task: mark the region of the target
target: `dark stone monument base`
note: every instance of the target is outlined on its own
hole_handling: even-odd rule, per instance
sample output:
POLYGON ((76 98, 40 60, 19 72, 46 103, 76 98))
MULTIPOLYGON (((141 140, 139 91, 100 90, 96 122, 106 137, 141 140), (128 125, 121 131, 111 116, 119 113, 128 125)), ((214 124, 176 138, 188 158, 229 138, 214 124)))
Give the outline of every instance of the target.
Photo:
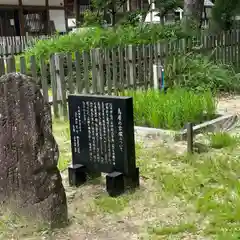
POLYGON ((139 187, 139 168, 136 168, 134 173, 130 176, 131 175, 127 176, 122 173, 118 172, 113 172, 109 174, 106 175, 106 188, 109 195, 109 196, 114 197, 116 197, 120 195, 126 191, 128 189, 130 190, 139 187))
POLYGON ((131 189, 138 188, 140 185, 139 179, 140 177, 139 172, 139 168, 135 168, 135 170, 134 174, 133 174, 130 176, 125 176, 125 185, 126 187, 131 189))
POLYGON ((113 172, 111 173, 106 175, 106 189, 109 195, 109 196, 114 197, 121 195, 123 192, 124 194, 125 186, 124 181, 124 177, 123 173, 117 172, 113 172))
POLYGON ((93 179, 97 178, 101 176, 101 173, 95 172, 89 172, 85 166, 81 164, 77 164, 69 166, 68 170, 69 184, 70 186, 74 186, 77 187, 83 184, 89 179, 93 179))
MULTIPOLYGON (((139 168, 136 168, 134 174, 127 176, 120 172, 113 172, 106 175, 106 189, 110 197, 116 197, 122 194, 128 189, 130 190, 139 187, 139 168)), ((88 179, 92 179, 97 178, 101 176, 101 173, 93 172, 89 172, 85 166, 80 164, 75 164, 77 165, 72 165, 68 168, 69 184, 70 186, 74 186, 77 187, 85 183, 88 179)))

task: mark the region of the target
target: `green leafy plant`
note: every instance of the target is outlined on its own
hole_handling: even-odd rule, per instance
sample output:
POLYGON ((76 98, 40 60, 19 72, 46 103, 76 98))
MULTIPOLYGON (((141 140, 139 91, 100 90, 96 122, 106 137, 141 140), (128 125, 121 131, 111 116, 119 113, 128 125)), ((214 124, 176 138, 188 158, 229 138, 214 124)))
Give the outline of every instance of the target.
POLYGON ((160 20, 163 25, 164 24, 164 20, 163 19, 167 14, 168 13, 174 12, 174 9, 177 9, 179 7, 183 7, 183 2, 180 0, 163 0, 165 1, 160 0, 156 0, 155 3, 157 9, 159 9, 159 13, 155 15, 160 17, 160 20))
POLYGON ((237 142, 237 138, 230 135, 229 133, 225 132, 216 132, 211 134, 210 133, 209 138, 211 147, 214 148, 218 149, 227 147, 234 146, 237 142))
POLYGON ((103 19, 102 15, 97 12, 89 11, 91 10, 86 10, 84 13, 83 19, 84 23, 83 26, 100 26, 102 24, 103 20, 103 19))
POLYGON ((137 26, 139 24, 140 20, 141 12, 139 11, 134 11, 136 12, 131 12, 128 14, 127 15, 120 23, 125 26, 131 25, 132 26, 137 26))
POLYGON ((213 91, 223 91, 227 92, 236 91, 236 92, 240 91, 240 79, 238 74, 229 66, 220 63, 216 63, 212 62, 209 58, 200 54, 196 54, 192 53, 182 54, 178 53, 171 56, 171 55, 166 59, 165 70, 166 81, 169 86, 178 86, 186 88, 190 90, 199 91, 204 91, 209 89, 213 91))
MULTIPOLYGON (((183 33, 180 25, 165 26, 157 25, 141 25, 133 26, 129 24, 125 26, 120 26, 114 29, 110 28, 105 29, 98 27, 90 27, 86 30, 82 29, 79 32, 62 36, 57 36, 52 39, 37 41, 34 47, 27 49, 23 55, 26 56, 27 68, 30 72, 30 58, 33 54, 36 57, 38 73, 40 76, 40 69, 39 67, 40 57, 44 58, 47 64, 51 55, 55 53, 64 52, 71 52, 74 60, 74 52, 78 51, 81 54, 84 50, 87 51, 94 48, 112 48, 118 46, 149 44, 168 39, 173 41, 187 36, 183 33)), ((213 63, 210 58, 194 52, 182 54, 180 49, 178 53, 176 49, 170 53, 170 50, 165 62, 165 74, 166 84, 170 87, 183 87, 190 90, 197 91, 205 91, 206 89, 210 89, 215 92, 224 91, 233 92, 231 91, 240 92, 240 75, 235 73, 234 69, 221 63, 213 63)), ((16 58, 16 65, 19 71, 19 55, 16 58)), ((74 76, 75 74, 75 66, 73 66, 74 76)))
MULTIPOLYGON (((185 35, 182 31, 180 25, 167 26, 151 25, 140 25, 136 26, 128 25, 126 26, 119 26, 114 29, 110 28, 105 29, 98 26, 94 26, 86 28, 81 28, 77 32, 62 36, 58 35, 55 36, 50 39, 38 40, 34 46, 30 47, 20 56, 16 56, 16 67, 19 72, 20 68, 20 57, 23 56, 25 57, 27 65, 28 75, 31 75, 30 66, 31 61, 30 60, 31 56, 35 56, 37 66, 38 75, 40 75, 40 58, 43 58, 48 65, 50 56, 56 53, 67 53, 71 52, 74 61, 74 53, 79 51, 80 55, 84 50, 87 51, 94 48, 112 48, 118 46, 123 46, 131 44, 133 45, 153 43, 158 41, 162 39, 175 39, 184 37, 185 35)), ((88 21, 92 23, 92 18, 88 21)))
POLYGON ((231 30, 232 27, 234 23, 234 20, 235 16, 239 14, 240 5, 239 0, 231 0, 227 1, 223 0, 216 0, 216 1, 212 10, 212 14, 214 23, 218 26, 218 29, 225 30, 231 30))
POLYGON ((171 129, 178 130, 184 127, 186 122, 200 123, 206 120, 212 119, 214 117, 216 109, 216 101, 210 90, 203 93, 195 94, 194 92, 179 88, 170 90, 165 93, 153 90, 143 91, 127 91, 120 94, 122 95, 129 96, 133 96, 134 106, 134 113, 135 125, 142 126, 147 126, 156 128, 171 129))
POLYGON ((51 54, 62 52, 73 52, 86 50, 87 51, 93 48, 109 48, 114 47, 120 45, 120 46, 134 44, 132 45, 153 43, 163 39, 175 39, 182 38, 188 35, 182 32, 180 25, 164 26, 154 24, 152 25, 143 25, 133 26, 129 25, 125 26, 119 26, 115 29, 111 28, 106 28, 106 29, 99 27, 90 28, 86 30, 82 29, 75 33, 71 33, 67 35, 60 36, 54 37, 50 39, 41 40, 37 41, 35 45, 31 48, 27 49, 23 55, 29 60, 30 55, 34 55, 38 58, 43 57, 47 60, 51 54))

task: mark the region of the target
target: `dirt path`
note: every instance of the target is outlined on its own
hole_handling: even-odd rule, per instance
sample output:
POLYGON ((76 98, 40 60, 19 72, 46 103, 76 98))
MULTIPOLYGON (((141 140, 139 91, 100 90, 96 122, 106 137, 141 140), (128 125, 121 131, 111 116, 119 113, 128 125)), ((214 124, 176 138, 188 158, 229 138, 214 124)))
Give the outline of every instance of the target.
POLYGON ((240 112, 240 96, 228 96, 230 97, 226 97, 219 99, 218 104, 218 111, 223 114, 229 113, 230 114, 239 114, 240 112))

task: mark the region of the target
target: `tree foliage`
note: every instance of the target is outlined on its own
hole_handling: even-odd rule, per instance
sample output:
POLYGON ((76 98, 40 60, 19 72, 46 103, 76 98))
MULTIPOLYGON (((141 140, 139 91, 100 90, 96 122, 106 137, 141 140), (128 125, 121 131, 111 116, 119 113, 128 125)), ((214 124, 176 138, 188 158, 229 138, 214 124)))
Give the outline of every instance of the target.
POLYGON ((236 14, 239 14, 237 10, 239 9, 240 5, 240 1, 238 0, 216 0, 212 12, 213 21, 217 27, 223 30, 229 30, 232 28, 236 14))
POLYGON ((106 15, 109 14, 110 14, 112 23, 114 26, 116 23, 116 15, 121 8, 126 4, 127 0, 92 0, 92 5, 96 12, 97 10, 98 15, 103 14, 103 17, 106 18, 106 15))
POLYGON ((182 0, 156 0, 155 3, 155 5, 159 11, 158 17, 159 16, 162 22, 163 17, 170 12, 171 12, 178 8, 178 7, 182 7, 183 3, 182 5, 182 0))
MULTIPOLYGON (((132 11, 129 13, 125 13, 126 19, 130 19, 130 23, 134 17, 134 24, 138 18, 139 15, 142 15, 143 20, 144 19, 146 15, 152 8, 152 4, 155 4, 156 10, 159 11, 158 17, 163 18, 167 13, 172 11, 178 7, 183 5, 183 0, 152 0, 152 2, 151 2, 147 0, 142 0, 143 2, 143 9, 139 9, 139 5, 137 9, 137 1, 139 0, 131 0, 130 3, 132 11)), ((106 18, 106 14, 111 16, 112 24, 115 25, 116 21, 116 15, 119 13, 123 6, 126 6, 127 2, 127 0, 92 0, 92 4, 95 12, 97 12, 97 15, 101 15, 103 12, 103 18, 106 18)))

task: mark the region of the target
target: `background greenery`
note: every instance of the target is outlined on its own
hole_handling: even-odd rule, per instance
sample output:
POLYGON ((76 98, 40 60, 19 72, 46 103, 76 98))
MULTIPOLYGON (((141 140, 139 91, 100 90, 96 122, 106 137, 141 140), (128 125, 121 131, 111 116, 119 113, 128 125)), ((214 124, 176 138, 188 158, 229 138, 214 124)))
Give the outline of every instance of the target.
MULTIPOLYGON (((48 62, 51 55, 60 52, 71 52, 74 60, 74 52, 78 51, 81 52, 84 50, 88 51, 93 48, 110 48, 118 46, 145 44, 154 43, 160 41, 166 41, 185 38, 194 36, 193 32, 185 34, 180 24, 176 24, 167 26, 163 26, 159 24, 146 24, 148 25, 138 24, 137 26, 128 24, 130 25, 121 25, 117 27, 104 29, 105 28, 98 27, 82 28, 81 31, 62 36, 55 36, 54 38, 47 40, 40 40, 32 47, 26 50, 23 55, 26 59, 28 64, 28 68, 30 71, 30 56, 36 56, 38 73, 40 77, 40 73, 39 60, 42 56, 45 60, 47 65, 49 84, 50 82, 50 77, 48 67, 48 62)), ((180 52, 176 53, 173 52, 167 56, 164 66, 165 68, 165 76, 166 82, 169 87, 182 87, 196 91, 203 91, 210 88, 213 92, 218 91, 239 92, 240 88, 240 76, 236 73, 232 67, 219 63, 214 63, 211 58, 197 53, 191 52, 184 54, 180 52)), ((73 75, 75 79, 75 68, 76 69, 73 62, 73 75)), ((19 68, 19 56, 17 57, 17 68, 19 68)), ((65 68, 65 77, 67 74, 67 65, 65 68)), ((28 74, 31 74, 29 70, 28 74)))
POLYGON ((240 74, 235 72, 235 70, 229 65, 225 65, 221 63, 215 63, 211 61, 210 57, 197 54, 191 52, 184 55, 176 55, 167 57, 165 65, 165 70, 166 82, 169 87, 177 86, 196 91, 201 91, 210 90, 214 92, 240 92, 240 74))
POLYGON ((81 28, 78 32, 65 35, 61 36, 57 36, 51 39, 46 40, 39 40, 33 47, 28 49, 23 55, 28 58, 32 55, 34 55, 38 58, 41 56, 48 59, 50 55, 55 53, 62 52, 71 52, 87 50, 87 51, 94 48, 111 48, 117 46, 144 44, 154 43, 161 40, 170 39, 179 39, 190 36, 189 34, 185 34, 182 30, 181 26, 178 24, 167 26, 163 26, 158 24, 154 24, 146 25, 140 24, 136 26, 126 25, 120 26, 116 28, 105 28, 97 27, 81 28))
POLYGON ((184 88, 169 89, 167 93, 161 92, 155 90, 141 91, 127 91, 122 93, 122 95, 133 96, 134 110, 134 115, 135 125, 140 126, 146 126, 150 127, 167 129, 180 130, 189 121, 197 124, 207 120, 211 119, 215 116, 216 106, 216 102, 215 98, 211 92, 207 91, 203 93, 199 93, 197 94, 192 91, 185 90, 184 88))

